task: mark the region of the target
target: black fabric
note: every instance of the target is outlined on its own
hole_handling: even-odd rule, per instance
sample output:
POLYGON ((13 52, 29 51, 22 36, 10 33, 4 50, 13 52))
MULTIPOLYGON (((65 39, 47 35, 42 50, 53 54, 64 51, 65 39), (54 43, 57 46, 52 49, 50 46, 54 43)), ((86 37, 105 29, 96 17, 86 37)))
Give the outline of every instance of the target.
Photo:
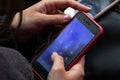
POLYGON ((96 20, 103 28, 104 30, 104 34, 100 40, 88 51, 86 56, 85 71, 86 75, 85 76, 85 80, 120 80, 120 11, 119 13, 120 9, 120 6, 117 6, 117 4, 114 8, 109 11, 104 15, 96 20))
POLYGON ((34 78, 33 77, 33 73, 29 63, 27 61, 20 53, 15 50, 7 48, 1 47, 0 48, 0 80, 33 80, 34 78))
POLYGON ((42 0, 24 0, 26 8, 27 8, 40 1, 42 0))

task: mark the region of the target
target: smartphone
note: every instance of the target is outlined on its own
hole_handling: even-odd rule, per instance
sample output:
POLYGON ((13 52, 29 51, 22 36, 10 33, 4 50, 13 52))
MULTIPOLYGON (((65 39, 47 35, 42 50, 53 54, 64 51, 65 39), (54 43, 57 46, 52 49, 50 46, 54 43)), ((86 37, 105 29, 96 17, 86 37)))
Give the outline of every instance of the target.
POLYGON ((52 64, 51 58, 51 54, 54 52, 56 52, 63 57, 65 66, 65 69, 68 70, 75 64, 80 60, 80 59, 87 51, 96 41, 103 33, 103 31, 102 27, 93 20, 87 13, 83 12, 78 12, 66 26, 59 32, 43 50, 39 52, 37 56, 32 60, 32 66, 33 70, 37 76, 43 80, 46 80, 47 77, 49 72, 51 69, 53 62, 52 64))
MULTIPOLYGON (((78 2, 87 6, 91 8, 91 10, 88 14, 95 19, 99 17, 103 14, 110 9, 112 8, 110 7, 112 7, 120 1, 118 0, 77 0, 78 2)), ((71 14, 69 15, 74 16, 78 11, 74 9, 70 8, 68 8, 63 12, 66 14, 71 14)))

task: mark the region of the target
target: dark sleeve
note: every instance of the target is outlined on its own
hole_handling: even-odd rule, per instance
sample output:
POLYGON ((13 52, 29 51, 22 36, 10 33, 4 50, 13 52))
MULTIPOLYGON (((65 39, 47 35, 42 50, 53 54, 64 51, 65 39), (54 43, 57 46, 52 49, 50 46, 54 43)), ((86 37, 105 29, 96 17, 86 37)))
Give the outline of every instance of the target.
POLYGON ((29 63, 27 61, 20 53, 15 50, 7 48, 1 47, 0 48, 0 80, 33 80, 33 73, 29 63))

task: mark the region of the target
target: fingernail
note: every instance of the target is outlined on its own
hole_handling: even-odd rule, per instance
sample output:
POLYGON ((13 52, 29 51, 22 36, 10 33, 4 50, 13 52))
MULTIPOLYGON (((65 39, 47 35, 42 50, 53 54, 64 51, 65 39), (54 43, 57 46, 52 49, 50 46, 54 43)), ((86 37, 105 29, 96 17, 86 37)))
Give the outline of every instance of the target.
POLYGON ((59 54, 57 52, 53 52, 52 56, 53 55, 55 56, 59 54))
POLYGON ((91 9, 91 7, 87 6, 86 6, 88 9, 89 12, 91 9))
POLYGON ((70 20, 71 18, 71 16, 67 14, 65 14, 64 19, 65 20, 70 20))
POLYGON ((58 53, 57 52, 53 52, 51 56, 51 57, 53 61, 56 57, 57 55, 58 57, 58 53))
POLYGON ((88 9, 91 9, 91 7, 87 6, 88 9))

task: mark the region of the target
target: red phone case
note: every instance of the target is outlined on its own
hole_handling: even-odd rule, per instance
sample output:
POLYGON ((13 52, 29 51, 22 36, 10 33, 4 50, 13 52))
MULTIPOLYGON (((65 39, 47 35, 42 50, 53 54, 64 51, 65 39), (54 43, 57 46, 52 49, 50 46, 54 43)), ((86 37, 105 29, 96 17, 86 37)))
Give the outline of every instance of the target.
POLYGON ((85 50, 82 50, 81 54, 77 57, 76 58, 69 66, 67 69, 68 70, 80 60, 80 59, 90 48, 102 35, 103 33, 103 28, 91 17, 86 13, 84 12, 81 13, 85 14, 93 23, 94 21, 95 25, 97 25, 100 30, 99 34, 97 34, 95 38, 83 49, 85 50))

